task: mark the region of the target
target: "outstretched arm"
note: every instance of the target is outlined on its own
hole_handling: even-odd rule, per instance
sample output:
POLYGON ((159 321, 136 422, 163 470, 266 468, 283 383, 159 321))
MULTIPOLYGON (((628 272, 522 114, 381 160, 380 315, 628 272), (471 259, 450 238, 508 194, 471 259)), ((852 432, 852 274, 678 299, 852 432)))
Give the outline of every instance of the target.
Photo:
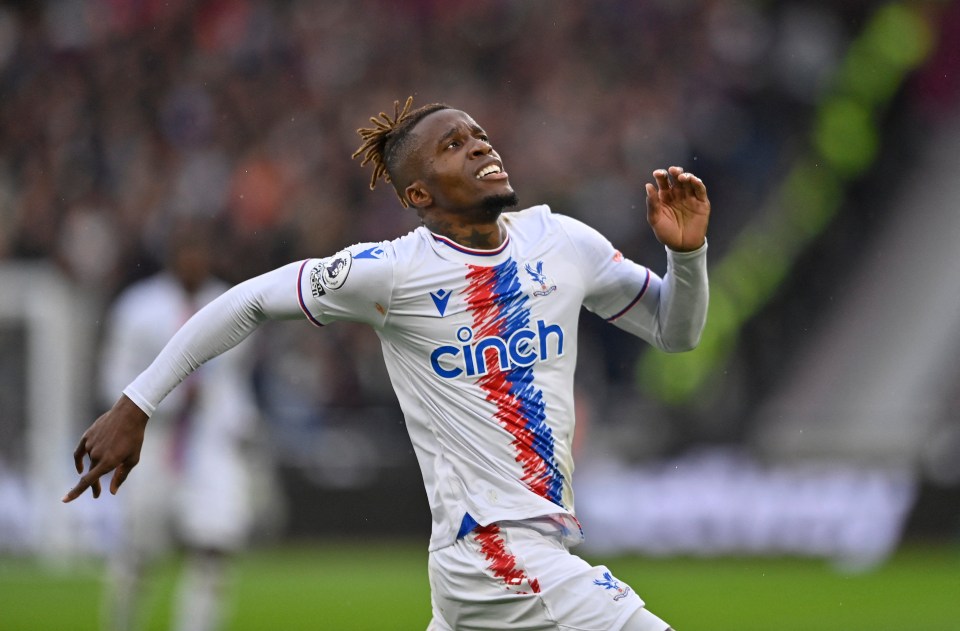
POLYGON ((300 264, 294 263, 237 285, 199 311, 178 331, 149 367, 129 385, 114 406, 94 422, 82 436, 74 453, 75 467, 81 479, 63 498, 64 503, 78 498, 89 487, 97 498, 101 493, 100 478, 113 471, 110 490, 114 494, 138 462, 147 421, 163 398, 190 374, 207 361, 237 345, 267 319, 289 319, 303 316, 297 298, 300 264), (84 475, 84 455, 89 456, 89 468, 84 475))

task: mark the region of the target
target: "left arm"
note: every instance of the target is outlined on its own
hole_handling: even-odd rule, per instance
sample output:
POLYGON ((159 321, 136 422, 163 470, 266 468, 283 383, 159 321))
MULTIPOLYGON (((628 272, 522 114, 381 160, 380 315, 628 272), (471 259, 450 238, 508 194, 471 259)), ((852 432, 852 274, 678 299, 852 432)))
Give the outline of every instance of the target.
POLYGON ((591 279, 584 305, 620 328, 640 337, 660 350, 675 352, 690 350, 698 344, 705 323, 709 295, 706 262, 706 232, 710 211, 710 204, 702 180, 678 167, 654 171, 655 185, 647 183, 647 219, 657 238, 667 249, 667 270, 662 278, 647 268, 625 259, 599 233, 588 239, 581 233, 579 248, 587 250, 589 259, 600 264, 594 267, 598 277, 591 279), (610 252, 616 252, 611 263, 610 252))
POLYGON ((633 306, 617 317, 608 318, 609 322, 642 338, 660 350, 668 352, 679 352, 691 350, 698 345, 706 320, 709 295, 706 261, 707 245, 705 241, 699 249, 689 252, 678 252, 667 248, 667 270, 662 279, 648 269, 649 279, 647 288, 633 306))
POLYGON ((698 344, 705 323, 708 303, 708 288, 706 264, 706 234, 711 208, 705 186, 699 178, 677 166, 652 172, 657 185, 646 183, 647 219, 656 237, 667 249, 669 267, 659 288, 655 320, 656 326, 654 346, 667 351, 689 351, 698 344))

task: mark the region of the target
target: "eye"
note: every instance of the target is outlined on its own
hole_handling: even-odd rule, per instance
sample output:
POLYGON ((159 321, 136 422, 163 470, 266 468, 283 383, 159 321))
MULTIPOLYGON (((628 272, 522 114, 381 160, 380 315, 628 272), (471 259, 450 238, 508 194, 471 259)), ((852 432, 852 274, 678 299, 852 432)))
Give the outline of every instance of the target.
POLYGON ((446 146, 446 148, 456 148, 461 146, 462 144, 460 140, 454 140, 449 142, 446 146))

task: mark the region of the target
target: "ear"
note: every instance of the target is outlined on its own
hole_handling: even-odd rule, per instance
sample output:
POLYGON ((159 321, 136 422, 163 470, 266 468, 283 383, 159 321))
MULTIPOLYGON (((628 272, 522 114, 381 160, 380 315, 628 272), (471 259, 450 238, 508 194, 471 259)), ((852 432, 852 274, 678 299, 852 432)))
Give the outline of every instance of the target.
POLYGON ((427 189, 421 180, 416 180, 407 186, 404 192, 407 200, 414 208, 422 209, 430 206, 433 202, 432 196, 427 189))

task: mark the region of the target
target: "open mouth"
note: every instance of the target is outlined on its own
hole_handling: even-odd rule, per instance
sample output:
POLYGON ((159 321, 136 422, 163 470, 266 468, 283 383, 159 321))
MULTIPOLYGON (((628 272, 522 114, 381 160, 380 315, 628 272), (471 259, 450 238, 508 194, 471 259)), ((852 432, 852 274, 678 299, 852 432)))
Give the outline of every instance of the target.
POLYGON ((478 171, 476 175, 476 179, 484 179, 489 177, 498 175, 502 176, 505 175, 500 164, 492 163, 478 171))

